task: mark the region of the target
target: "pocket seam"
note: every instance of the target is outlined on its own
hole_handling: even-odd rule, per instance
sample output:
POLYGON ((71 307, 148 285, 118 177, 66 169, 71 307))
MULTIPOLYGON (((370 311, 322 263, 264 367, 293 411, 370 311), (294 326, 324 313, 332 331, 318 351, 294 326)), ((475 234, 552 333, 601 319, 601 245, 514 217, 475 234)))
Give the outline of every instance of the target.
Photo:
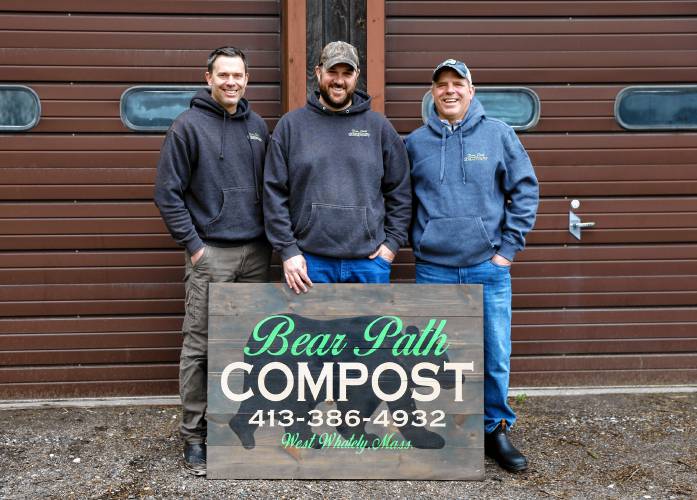
POLYGON ((223 214, 224 209, 226 200, 226 192, 243 191, 247 191, 256 189, 255 186, 250 186, 246 187, 236 187, 220 189, 223 196, 223 199, 218 212, 206 225, 206 233, 210 228, 210 227, 219 221, 223 214))

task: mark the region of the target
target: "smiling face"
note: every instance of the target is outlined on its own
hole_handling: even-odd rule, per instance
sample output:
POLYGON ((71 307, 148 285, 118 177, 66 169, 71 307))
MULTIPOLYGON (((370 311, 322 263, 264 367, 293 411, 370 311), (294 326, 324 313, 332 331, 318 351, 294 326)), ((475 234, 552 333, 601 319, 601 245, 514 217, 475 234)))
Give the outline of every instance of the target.
POLYGON ((462 78, 456 71, 446 68, 438 73, 437 80, 433 82, 431 91, 433 96, 435 106, 440 118, 446 120, 451 124, 463 119, 468 109, 475 92, 474 86, 466 78, 462 78))
POLYGON ((228 113, 233 114, 235 113, 239 100, 243 97, 248 81, 248 75, 245 71, 245 66, 243 60, 239 57, 218 56, 213 63, 212 71, 206 72, 205 76, 208 84, 211 88, 211 95, 213 99, 226 109, 228 113))
POLYGON ((348 64, 341 63, 328 68, 321 66, 315 67, 315 72, 318 82, 320 94, 320 102, 324 105, 336 111, 347 108, 351 103, 352 97, 357 85, 359 71, 355 70, 348 64))

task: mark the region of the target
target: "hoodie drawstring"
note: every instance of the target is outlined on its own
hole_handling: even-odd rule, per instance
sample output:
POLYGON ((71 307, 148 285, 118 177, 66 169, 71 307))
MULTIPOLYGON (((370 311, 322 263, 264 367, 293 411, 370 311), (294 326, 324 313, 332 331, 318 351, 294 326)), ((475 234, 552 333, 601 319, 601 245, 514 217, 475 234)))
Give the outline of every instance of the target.
POLYGON ((441 148, 440 167, 440 171, 439 180, 441 184, 443 183, 445 171, 446 144, 446 127, 444 126, 440 129, 442 130, 441 141, 441 148))
POLYGON ((221 146, 220 150, 219 159, 222 160, 224 159, 224 152, 223 154, 224 147, 224 143, 226 128, 226 122, 227 112, 223 111, 223 123, 221 137, 221 146))
MULTIPOLYGON (((446 132, 447 126, 441 126, 441 145, 440 168, 439 182, 442 184, 444 180, 446 160, 446 132)), ((464 141, 462 127, 459 127, 458 132, 460 147, 460 158, 463 177, 463 183, 467 184, 466 168, 464 156, 464 141)))
POLYGON ((463 184, 466 184, 467 182, 466 167, 464 153, 464 140, 462 131, 462 127, 459 128, 460 151, 461 152, 460 157, 462 167, 463 179, 463 184))

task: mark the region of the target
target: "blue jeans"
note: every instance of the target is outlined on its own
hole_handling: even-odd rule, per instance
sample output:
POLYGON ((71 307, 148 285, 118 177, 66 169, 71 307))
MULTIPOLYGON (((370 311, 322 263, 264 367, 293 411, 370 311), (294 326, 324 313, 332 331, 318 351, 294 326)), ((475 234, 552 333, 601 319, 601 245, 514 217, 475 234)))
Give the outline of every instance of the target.
POLYGON ((510 427, 515 423, 516 415, 508 403, 507 399, 510 374, 512 295, 510 268, 497 265, 488 260, 480 264, 467 267, 452 267, 422 262, 416 262, 416 282, 426 284, 440 283, 445 284, 483 284, 484 344, 484 414, 485 432, 491 433, 504 418, 510 427))
POLYGON ((320 256, 304 252, 308 270, 308 275, 313 283, 379 283, 388 284, 390 280, 391 263, 379 256, 374 259, 344 259, 320 256))

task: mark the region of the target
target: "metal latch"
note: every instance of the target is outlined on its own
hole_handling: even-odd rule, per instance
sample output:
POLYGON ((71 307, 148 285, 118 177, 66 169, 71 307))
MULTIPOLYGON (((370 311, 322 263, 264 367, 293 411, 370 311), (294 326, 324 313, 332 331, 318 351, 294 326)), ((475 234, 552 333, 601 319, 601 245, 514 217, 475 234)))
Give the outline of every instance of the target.
MULTIPOLYGON (((594 222, 582 222, 580 218, 575 214, 571 211, 569 211, 569 231, 576 239, 581 240, 581 230, 584 228, 592 228, 597 224, 594 222)), ((572 208, 576 209, 580 206, 580 202, 577 200, 573 200, 571 204, 572 208)))

